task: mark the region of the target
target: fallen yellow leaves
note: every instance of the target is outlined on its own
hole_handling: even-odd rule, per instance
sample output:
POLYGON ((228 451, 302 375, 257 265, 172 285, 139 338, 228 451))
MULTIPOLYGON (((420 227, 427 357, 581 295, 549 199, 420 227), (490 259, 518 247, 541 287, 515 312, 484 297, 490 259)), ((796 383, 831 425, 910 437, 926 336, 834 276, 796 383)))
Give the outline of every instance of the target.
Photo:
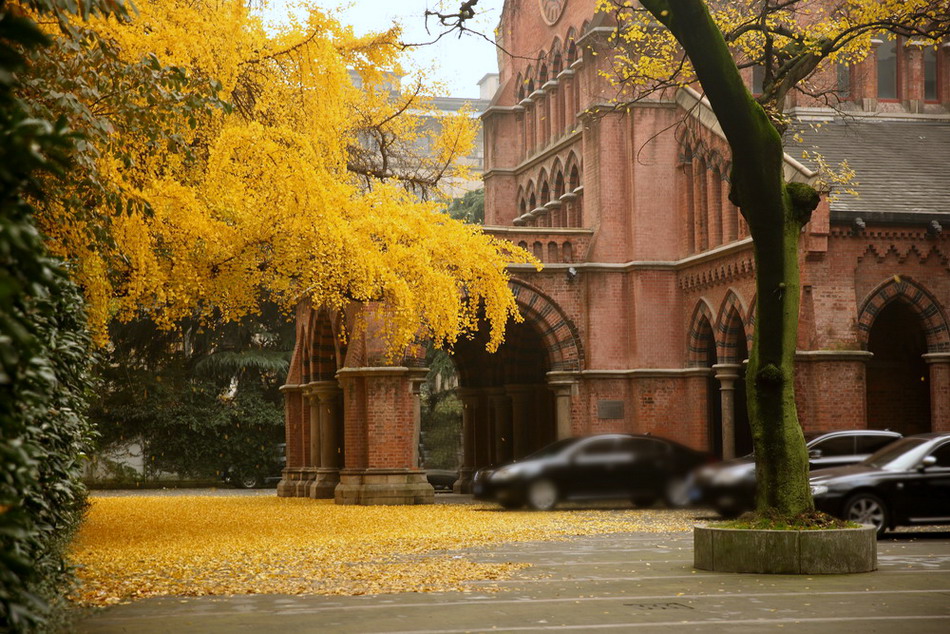
POLYGON ((545 513, 500 511, 492 507, 457 505, 378 507, 337 506, 330 501, 269 497, 96 497, 71 553, 82 583, 73 598, 80 604, 101 606, 143 597, 251 594, 362 594, 391 592, 464 590, 471 581, 504 579, 527 563, 480 563, 449 551, 512 542, 562 539, 569 536, 635 531, 667 532, 689 530, 694 518, 686 512, 627 510, 579 510, 545 513))

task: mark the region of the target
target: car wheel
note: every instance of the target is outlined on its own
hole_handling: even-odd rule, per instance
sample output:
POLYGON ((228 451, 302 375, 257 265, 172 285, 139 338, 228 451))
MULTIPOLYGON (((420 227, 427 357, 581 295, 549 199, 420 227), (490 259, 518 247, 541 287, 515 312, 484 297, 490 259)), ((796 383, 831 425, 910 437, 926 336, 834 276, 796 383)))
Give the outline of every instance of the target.
POLYGON ((643 508, 652 506, 656 503, 657 497, 656 495, 646 494, 638 494, 633 496, 631 500, 634 506, 643 508))
POLYGON ((731 502, 718 502, 713 505, 716 512, 724 519, 733 519, 742 514, 741 509, 735 504, 731 502))
POLYGON ((667 484, 664 496, 667 505, 671 508, 682 508, 689 505, 691 501, 690 494, 692 486, 692 479, 687 476, 672 477, 667 484))
POLYGON ((533 482, 529 487, 527 496, 529 505, 534 509, 544 511, 552 509, 557 503, 559 493, 556 486, 551 480, 545 479, 541 479, 533 482))
POLYGON ((251 474, 242 474, 234 481, 239 488, 248 489, 257 488, 260 484, 259 478, 255 475, 251 474))
POLYGON ((883 535, 887 527, 888 514, 885 503, 878 497, 870 493, 858 493, 847 500, 844 507, 844 519, 863 524, 870 524, 876 528, 878 537, 883 535))

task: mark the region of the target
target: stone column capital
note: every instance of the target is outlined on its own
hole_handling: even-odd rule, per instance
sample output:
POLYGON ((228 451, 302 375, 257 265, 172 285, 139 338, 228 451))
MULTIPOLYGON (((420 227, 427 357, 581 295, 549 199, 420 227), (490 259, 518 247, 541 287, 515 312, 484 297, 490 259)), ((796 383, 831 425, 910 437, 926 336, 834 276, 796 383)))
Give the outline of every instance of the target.
POLYGON ((726 388, 728 383, 728 387, 731 388, 734 381, 740 378, 741 364, 717 364, 712 366, 715 378, 723 384, 723 388, 726 388))
POLYGON ((950 364, 950 352, 942 352, 938 353, 928 353, 921 356, 927 364, 950 364))

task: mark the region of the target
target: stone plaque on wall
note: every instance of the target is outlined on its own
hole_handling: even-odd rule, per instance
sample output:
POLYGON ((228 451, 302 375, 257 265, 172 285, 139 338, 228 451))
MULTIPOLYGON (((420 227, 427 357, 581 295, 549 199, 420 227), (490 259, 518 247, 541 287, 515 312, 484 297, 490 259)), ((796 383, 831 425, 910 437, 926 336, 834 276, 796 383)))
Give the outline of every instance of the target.
POLYGON ((597 405, 598 419, 624 419, 624 401, 620 400, 599 400, 597 405))

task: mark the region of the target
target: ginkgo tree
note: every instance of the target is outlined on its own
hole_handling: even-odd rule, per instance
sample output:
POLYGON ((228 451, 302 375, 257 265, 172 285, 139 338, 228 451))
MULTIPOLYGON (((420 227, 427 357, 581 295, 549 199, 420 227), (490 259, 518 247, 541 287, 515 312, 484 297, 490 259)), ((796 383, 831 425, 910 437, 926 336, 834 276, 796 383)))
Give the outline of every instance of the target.
POLYGON ((443 344, 476 327, 482 313, 491 325, 491 346, 500 344, 507 319, 518 316, 515 301, 507 286, 506 264, 532 261, 526 253, 441 213, 433 200, 444 177, 459 174, 456 159, 468 152, 476 131, 469 112, 441 118, 436 134, 424 121, 436 113, 426 100, 433 92, 422 79, 401 82, 399 29, 360 37, 315 6, 277 31, 268 30, 243 0, 141 0, 129 18, 63 19, 47 28, 66 45, 36 61, 36 100, 52 114, 60 113, 88 139, 82 168, 59 186, 60 194, 38 204, 38 221, 53 252, 73 263, 74 276, 86 291, 92 328, 102 337, 109 321, 144 314, 169 328, 183 318, 228 321, 254 312, 264 299, 289 308, 302 301, 339 311, 354 303, 383 307, 382 333, 394 355, 421 333, 443 344))
POLYGON ((698 82, 714 111, 731 150, 730 200, 739 207, 753 237, 756 266, 756 330, 747 373, 749 415, 757 461, 758 510, 792 516, 814 509, 808 483, 808 458, 796 411, 793 373, 800 297, 798 253, 801 231, 819 202, 819 192, 809 185, 786 182, 783 175, 783 135, 791 120, 782 112, 788 95, 795 90, 809 96, 834 98, 821 82, 835 63, 853 63, 867 57, 873 36, 914 38, 931 47, 947 36, 950 25, 950 4, 945 0, 743 0, 726 2, 694 0, 599 0, 599 9, 614 14, 616 22, 613 76, 624 99, 636 99, 659 91, 698 82), (751 95, 739 69, 756 66, 762 71, 761 94, 751 95))

